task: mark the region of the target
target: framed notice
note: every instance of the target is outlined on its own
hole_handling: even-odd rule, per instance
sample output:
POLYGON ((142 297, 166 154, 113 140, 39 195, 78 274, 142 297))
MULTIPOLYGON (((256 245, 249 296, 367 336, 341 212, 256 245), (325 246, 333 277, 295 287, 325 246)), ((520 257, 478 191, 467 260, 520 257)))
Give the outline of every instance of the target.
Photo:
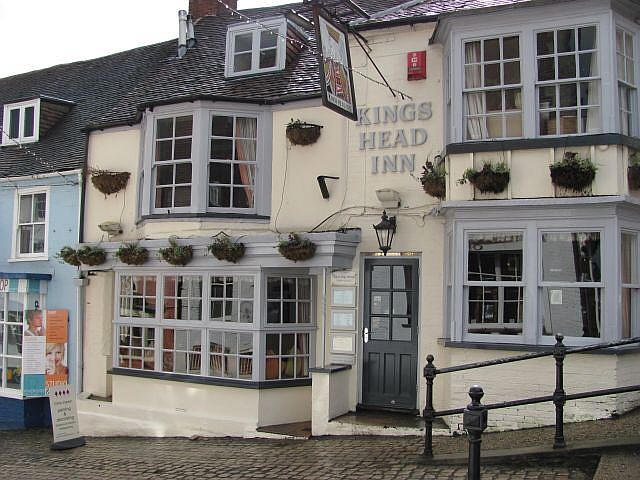
POLYGON ((333 310, 331 313, 331 329, 336 330, 355 330, 355 310, 333 310))
POLYGON ((356 287, 332 287, 331 294, 332 306, 345 307, 356 307, 356 287))
POLYGON ((357 120, 357 111, 348 38, 348 33, 342 26, 335 23, 322 11, 318 5, 314 5, 313 9, 316 28, 316 36, 318 43, 318 60, 320 71, 321 87, 324 107, 325 106, 353 120, 357 120))
POLYGON ((351 334, 332 334, 331 339, 331 353, 348 354, 355 354, 355 333, 351 334))

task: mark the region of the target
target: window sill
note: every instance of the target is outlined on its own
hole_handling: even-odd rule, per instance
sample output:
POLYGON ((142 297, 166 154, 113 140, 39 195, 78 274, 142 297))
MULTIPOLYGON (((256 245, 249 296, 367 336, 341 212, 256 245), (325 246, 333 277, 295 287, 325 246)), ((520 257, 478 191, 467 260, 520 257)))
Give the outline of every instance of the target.
POLYGON ((184 213, 162 214, 153 214, 141 216, 137 222, 138 225, 148 221, 159 220, 191 221, 195 220, 204 221, 233 220, 246 221, 258 221, 266 223, 270 222, 270 216, 266 216, 253 214, 223 213, 184 213))
POLYGON ((492 140, 474 141, 459 143, 453 143, 446 146, 446 154, 456 154, 486 152, 526 149, 551 148, 554 147, 558 148, 567 147, 601 145, 624 145, 634 149, 640 149, 640 138, 623 135, 615 133, 608 133, 606 134, 598 134, 542 138, 526 138, 507 140, 492 140))
POLYGON ((309 373, 328 373, 330 374, 352 369, 352 366, 348 364, 329 364, 322 368, 321 367, 313 368, 309 368, 309 373))
MULTIPOLYGON (((438 339, 438 344, 447 348, 473 349, 486 350, 511 351, 536 352, 552 351, 554 345, 531 345, 527 344, 486 342, 453 341, 449 339, 438 339)), ((588 354, 622 355, 640 352, 640 344, 636 345, 629 345, 618 347, 607 348, 581 353, 588 354)), ((567 344, 567 348, 571 349, 573 346, 567 344)))
POLYGON ((146 371, 132 370, 120 368, 113 368, 107 372, 108 374, 124 376, 181 382, 240 388, 253 389, 261 389, 282 388, 304 386, 311 386, 311 378, 285 380, 263 381, 258 382, 207 377, 201 377, 188 375, 146 371))
POLYGON ((39 256, 35 257, 31 257, 13 258, 6 259, 8 263, 29 262, 42 261, 49 261, 49 257, 47 256, 39 256))

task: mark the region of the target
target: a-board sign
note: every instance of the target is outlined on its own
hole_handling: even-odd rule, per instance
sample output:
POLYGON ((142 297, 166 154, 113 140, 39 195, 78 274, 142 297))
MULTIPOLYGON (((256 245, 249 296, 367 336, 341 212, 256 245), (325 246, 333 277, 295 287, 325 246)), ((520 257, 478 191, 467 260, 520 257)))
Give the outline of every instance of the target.
POLYGON ((72 385, 64 384, 49 387, 49 393, 50 405, 53 428, 53 440, 52 449, 65 449, 77 447, 85 444, 84 437, 80 436, 75 390, 72 385))

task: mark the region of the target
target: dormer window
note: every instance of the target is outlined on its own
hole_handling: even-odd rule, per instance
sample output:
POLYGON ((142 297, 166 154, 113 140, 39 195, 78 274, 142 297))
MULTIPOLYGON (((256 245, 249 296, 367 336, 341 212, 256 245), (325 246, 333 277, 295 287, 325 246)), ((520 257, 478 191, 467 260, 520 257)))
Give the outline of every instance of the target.
POLYGON ((287 33, 286 19, 282 18, 263 22, 259 25, 255 24, 251 25, 242 24, 229 27, 227 34, 226 76, 230 77, 275 71, 284 69, 286 58, 285 38, 287 33))
POLYGON ((2 133, 2 145, 9 145, 19 143, 37 142, 39 134, 39 121, 40 99, 4 105, 4 109, 2 133))

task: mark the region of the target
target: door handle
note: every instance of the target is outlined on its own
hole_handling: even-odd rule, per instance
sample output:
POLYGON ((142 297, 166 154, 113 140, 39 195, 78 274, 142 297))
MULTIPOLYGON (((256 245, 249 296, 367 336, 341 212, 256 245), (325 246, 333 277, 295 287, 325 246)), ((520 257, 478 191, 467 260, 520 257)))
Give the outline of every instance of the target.
POLYGON ((364 339, 364 343, 368 343, 369 339, 369 330, 366 326, 364 329, 364 335, 363 333, 364 339))

